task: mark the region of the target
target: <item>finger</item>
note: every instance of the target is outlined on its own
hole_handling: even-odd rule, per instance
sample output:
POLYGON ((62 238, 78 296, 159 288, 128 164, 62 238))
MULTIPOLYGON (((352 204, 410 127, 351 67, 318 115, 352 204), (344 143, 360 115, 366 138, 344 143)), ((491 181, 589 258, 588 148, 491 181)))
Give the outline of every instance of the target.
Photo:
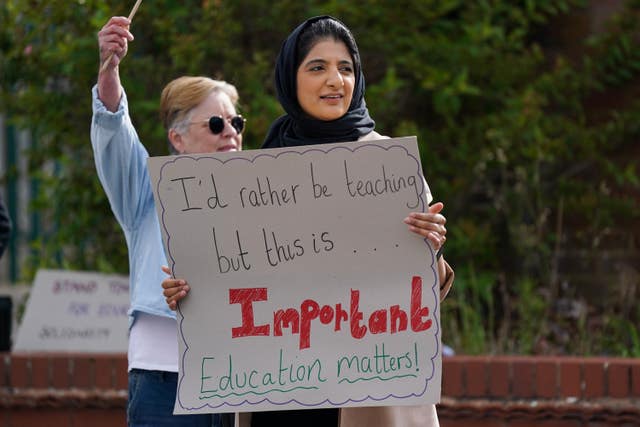
POLYGON ((408 227, 410 231, 421 236, 425 238, 428 237, 429 233, 432 233, 432 231, 410 225, 408 227))
POLYGON ((123 51, 127 49, 127 43, 122 37, 114 36, 107 35, 105 36, 101 36, 99 43, 100 50, 103 52, 107 51, 111 52, 116 51, 123 51))
POLYGON ((436 233, 431 232, 425 237, 428 239, 435 250, 438 250, 443 247, 446 240, 446 237, 440 235, 436 233))
POLYGON ((98 34, 99 45, 103 46, 107 45, 112 46, 118 46, 123 49, 127 49, 127 43, 134 40, 134 36, 127 28, 118 26, 112 26, 103 28, 98 34))
POLYGON ((187 294, 186 293, 190 291, 190 289, 189 285, 185 284, 183 285, 177 285, 173 287, 166 287, 163 291, 163 295, 166 297, 172 297, 180 293, 184 293, 185 296, 187 294))
POLYGON ((126 40, 132 41, 134 38, 133 34, 129 31, 128 27, 126 27, 115 25, 106 26, 101 29, 98 33, 98 37, 103 37, 101 38, 110 37, 116 37, 121 39, 126 40))
POLYGON ((169 308, 173 310, 172 306, 176 306, 177 302, 174 300, 170 298, 168 298, 167 297, 166 302, 169 307, 169 308))
POLYGON ((127 26, 131 24, 131 22, 127 17, 123 16, 114 16, 109 19, 105 25, 105 27, 111 25, 127 26))
POLYGON ((118 63, 126 54, 128 48, 120 46, 118 43, 101 43, 99 47, 101 61, 104 61, 108 58, 112 57, 117 58, 118 63))
POLYGON ((185 290, 180 290, 171 295, 167 295, 167 293, 165 293, 165 297, 166 303, 170 305, 173 302, 177 302, 183 299, 187 295, 187 291, 185 290))
POLYGON ((127 41, 123 38, 119 36, 113 35, 107 35, 99 37, 99 46, 101 53, 110 52, 117 53, 122 55, 126 52, 128 48, 127 41))
POLYGON ((411 226, 425 230, 432 231, 442 234, 446 234, 446 228, 444 224, 447 220, 439 215, 434 216, 430 214, 419 214, 425 216, 418 216, 413 214, 403 220, 405 223, 411 226))
POLYGON ((445 216, 439 213, 423 212, 411 212, 408 216, 409 218, 413 218, 424 221, 428 221, 444 225, 447 221, 445 216))
POLYGON ((186 282, 182 279, 165 279, 161 284, 163 289, 173 289, 187 285, 186 284, 186 282))
POLYGON ((437 213, 441 212, 444 207, 444 204, 441 202, 437 202, 431 205, 430 204, 428 211, 431 213, 437 213))
POLYGON ((168 299, 172 298, 180 289, 176 288, 167 288, 163 290, 163 296, 168 299))
POLYGON ((167 304, 169 304, 173 301, 179 301, 185 297, 187 293, 183 290, 181 290, 171 295, 167 294, 169 293, 165 294, 164 293, 167 304))
POLYGON ((162 266, 161 267, 162 271, 167 274, 169 275, 173 274, 172 273, 168 266, 164 265, 162 266))
POLYGON ((409 226, 409 230, 422 237, 427 239, 431 244, 434 249, 437 250, 444 245, 445 240, 446 242, 446 237, 436 232, 430 230, 409 226))
POLYGON ((432 231, 442 234, 446 234, 446 227, 438 223, 430 221, 426 221, 415 219, 409 218, 405 223, 414 227, 432 231))

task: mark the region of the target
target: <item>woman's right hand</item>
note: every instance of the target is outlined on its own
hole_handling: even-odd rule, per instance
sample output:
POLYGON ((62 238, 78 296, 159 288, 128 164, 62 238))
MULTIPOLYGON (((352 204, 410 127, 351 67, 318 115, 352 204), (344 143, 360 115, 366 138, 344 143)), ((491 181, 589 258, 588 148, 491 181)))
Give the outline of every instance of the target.
POLYGON ((98 33, 98 38, 100 57, 100 64, 101 70, 105 61, 109 60, 112 54, 114 54, 105 70, 115 69, 127 53, 128 49, 128 43, 134 39, 133 35, 129 30, 130 21, 127 17, 117 16, 111 18, 102 28, 98 33))
MULTIPOLYGON (((178 302, 186 296, 190 289, 189 285, 182 279, 176 279, 169 277, 162 282, 163 294, 165 296, 167 304, 171 310, 176 310, 178 302)), ((171 270, 166 266, 162 266, 162 271, 171 276, 171 270)))

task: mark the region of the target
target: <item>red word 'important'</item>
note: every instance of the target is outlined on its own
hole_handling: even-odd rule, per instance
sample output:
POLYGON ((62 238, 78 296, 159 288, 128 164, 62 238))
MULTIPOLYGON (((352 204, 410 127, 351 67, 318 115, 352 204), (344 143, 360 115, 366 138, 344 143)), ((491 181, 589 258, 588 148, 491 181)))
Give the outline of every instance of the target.
POLYGON ((273 312, 273 324, 256 325, 254 316, 253 303, 268 300, 267 288, 246 288, 229 290, 229 304, 240 304, 242 320, 241 326, 232 328, 232 338, 238 338, 256 336, 283 336, 283 328, 291 328, 291 333, 299 334, 299 349, 310 348, 311 342, 310 336, 312 322, 318 320, 325 325, 333 324, 333 331, 341 331, 343 322, 348 322, 351 336, 356 339, 362 339, 369 332, 373 334, 390 333, 392 334, 408 330, 410 324, 412 332, 419 332, 427 330, 432 326, 432 321, 429 317, 429 307, 422 307, 422 277, 414 276, 411 283, 410 310, 409 314, 398 305, 372 311, 365 323, 364 314, 359 308, 360 291, 351 289, 350 302, 348 312, 339 302, 334 305, 321 305, 313 299, 306 299, 300 305, 299 309, 294 308, 280 309, 273 312))

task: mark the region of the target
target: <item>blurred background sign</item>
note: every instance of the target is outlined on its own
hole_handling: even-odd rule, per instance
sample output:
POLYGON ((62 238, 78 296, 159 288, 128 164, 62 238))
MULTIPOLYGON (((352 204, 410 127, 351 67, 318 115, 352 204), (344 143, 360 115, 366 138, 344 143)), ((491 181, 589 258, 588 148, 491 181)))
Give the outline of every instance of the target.
POLYGON ((126 276, 100 274, 91 272, 78 272, 59 270, 39 270, 33 284, 22 322, 18 329, 16 341, 13 351, 52 351, 126 353, 128 322, 127 312, 129 305, 129 284, 126 276))

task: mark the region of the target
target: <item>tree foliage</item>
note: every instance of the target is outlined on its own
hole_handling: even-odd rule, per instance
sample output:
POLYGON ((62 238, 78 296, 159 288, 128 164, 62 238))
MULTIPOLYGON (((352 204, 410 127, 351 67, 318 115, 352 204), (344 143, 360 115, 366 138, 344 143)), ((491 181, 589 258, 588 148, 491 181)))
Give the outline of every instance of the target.
MULTIPOLYGON (((552 343, 554 350, 593 353, 640 354, 638 338, 639 309, 619 305, 600 315, 602 335, 586 333, 592 325, 585 316, 569 322, 555 303, 575 294, 565 288, 558 274, 559 249, 568 242, 596 251, 602 234, 639 224, 637 140, 640 133, 640 103, 624 93, 637 86, 640 69, 640 3, 632 0, 597 33, 580 27, 590 3, 576 0, 432 0, 368 1, 365 8, 341 1, 188 1, 146 0, 139 9, 131 29, 136 38, 121 68, 135 127, 152 155, 165 155, 166 141, 157 113, 160 89, 171 79, 184 74, 207 75, 232 81, 240 89, 242 113, 250 119, 245 145, 257 148, 271 121, 282 112, 273 92, 273 63, 281 43, 291 29, 308 16, 327 13, 340 18, 353 30, 361 50, 367 82, 367 103, 381 134, 419 136, 424 172, 437 199, 445 201, 449 229, 446 256, 456 268, 456 287, 442 309, 444 336, 459 352, 541 352, 540 343, 552 343), (569 47, 559 35, 562 27, 575 30, 569 47), (573 335, 570 340, 558 338, 558 328, 573 335)), ((0 16, 0 109, 13 123, 32 132, 35 144, 27 154, 32 175, 39 180, 40 193, 31 206, 45 217, 43 233, 33 244, 34 256, 25 267, 27 276, 40 266, 127 272, 126 246, 95 174, 88 133, 91 114, 90 92, 98 71, 97 32, 111 15, 128 15, 130 3, 96 0, 6 1, 0 16)))

